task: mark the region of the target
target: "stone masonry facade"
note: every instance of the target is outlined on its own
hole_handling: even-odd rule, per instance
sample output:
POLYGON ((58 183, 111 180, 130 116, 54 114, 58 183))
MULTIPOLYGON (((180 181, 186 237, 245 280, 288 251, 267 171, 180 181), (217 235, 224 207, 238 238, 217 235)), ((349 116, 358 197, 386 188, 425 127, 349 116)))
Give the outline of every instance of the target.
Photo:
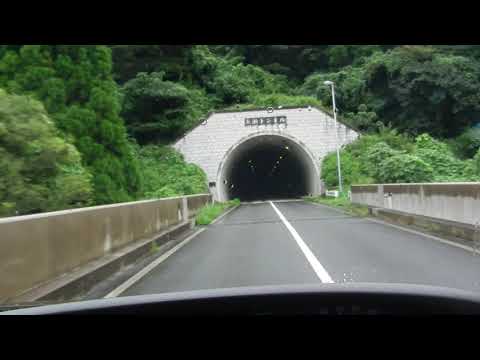
MULTIPOLYGON (((232 112, 220 112, 211 114, 204 123, 198 126, 174 143, 173 147, 183 154, 187 162, 197 164, 206 172, 209 182, 216 182, 220 164, 231 147, 252 135, 261 133, 292 137, 312 154, 320 171, 322 159, 329 153, 335 151, 335 138, 334 119, 326 113, 314 107, 302 108, 272 109, 232 112), (264 117, 286 117, 286 124, 251 125, 246 126, 245 119, 264 117)), ((341 146, 345 145, 355 140, 360 135, 356 131, 338 122, 338 139, 341 146)))

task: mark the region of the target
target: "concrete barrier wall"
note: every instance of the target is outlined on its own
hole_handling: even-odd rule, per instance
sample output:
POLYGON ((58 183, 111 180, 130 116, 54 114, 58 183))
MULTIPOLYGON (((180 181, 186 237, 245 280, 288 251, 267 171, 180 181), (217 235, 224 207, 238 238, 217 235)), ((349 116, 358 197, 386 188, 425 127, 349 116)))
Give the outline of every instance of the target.
POLYGON ((381 192, 383 185, 360 185, 358 186, 352 186, 351 189, 352 202, 353 202, 370 206, 379 207, 383 207, 383 195, 381 192))
POLYGON ((435 218, 459 222, 473 225, 480 220, 480 183, 439 183, 417 184, 386 184, 364 185, 352 186, 352 202, 369 206, 395 210, 411 214, 421 215, 435 218))
POLYGON ((126 203, 25 216, 0 219, 0 302, 59 276, 135 241, 150 237, 172 226, 188 220, 199 208, 211 200, 211 195, 192 196, 126 203))
POLYGON ((200 209, 207 203, 211 202, 213 200, 212 199, 211 195, 201 195, 199 196, 193 196, 187 197, 187 203, 189 211, 191 217, 195 216, 200 209))

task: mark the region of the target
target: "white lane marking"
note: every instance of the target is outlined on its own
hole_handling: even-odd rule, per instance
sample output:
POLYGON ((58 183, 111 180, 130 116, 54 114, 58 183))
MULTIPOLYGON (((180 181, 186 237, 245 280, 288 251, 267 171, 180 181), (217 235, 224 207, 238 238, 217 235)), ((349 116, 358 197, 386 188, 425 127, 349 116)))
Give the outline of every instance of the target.
POLYGON ((315 272, 319 278, 323 283, 334 283, 334 282, 328 273, 305 243, 297 232, 289 222, 273 203, 271 200, 270 203, 271 205, 284 224, 290 232, 299 246, 302 251, 315 272))
POLYGON ((219 222, 230 213, 234 210, 241 206, 242 205, 237 205, 232 208, 228 210, 219 217, 212 222, 211 225, 213 225, 219 222))
POLYGON ((171 249, 154 261, 133 276, 127 280, 104 297, 105 299, 118 297, 120 295, 144 277, 155 268, 172 255, 188 243, 207 228, 202 228, 197 231, 188 237, 182 242, 171 249))
MULTIPOLYGON (((368 217, 358 217, 358 219, 362 219, 383 225, 388 226, 410 233, 433 240, 455 247, 462 249, 469 252, 473 252, 480 255, 480 250, 475 249, 472 247, 464 245, 429 234, 419 231, 411 229, 398 225, 393 224, 388 222, 377 219, 375 219, 368 217)), ((327 206, 322 204, 306 202, 309 204, 328 209, 344 214, 349 215, 343 211, 338 209, 327 206)))

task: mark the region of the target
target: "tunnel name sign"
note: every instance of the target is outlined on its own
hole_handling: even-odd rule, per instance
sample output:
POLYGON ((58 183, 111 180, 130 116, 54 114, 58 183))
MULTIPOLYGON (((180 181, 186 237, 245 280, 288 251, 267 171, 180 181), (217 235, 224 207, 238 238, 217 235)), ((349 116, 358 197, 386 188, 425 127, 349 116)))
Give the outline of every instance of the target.
POLYGON ((245 121, 245 126, 250 126, 273 125, 277 124, 278 125, 282 124, 287 125, 287 117, 285 116, 278 116, 274 117, 268 117, 250 118, 246 118, 245 121))

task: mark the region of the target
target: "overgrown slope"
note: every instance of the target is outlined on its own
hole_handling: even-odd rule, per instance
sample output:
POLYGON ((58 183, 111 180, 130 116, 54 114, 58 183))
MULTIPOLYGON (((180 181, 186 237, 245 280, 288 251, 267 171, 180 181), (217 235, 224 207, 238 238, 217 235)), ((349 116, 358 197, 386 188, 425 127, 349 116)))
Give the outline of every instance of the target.
MULTIPOLYGON (((39 154, 49 154, 51 144, 56 142, 70 149, 67 158, 55 157, 47 167, 58 169, 54 172, 37 172, 39 164, 30 152, 13 147, 3 151, 0 193, 4 213, 11 213, 12 203, 28 204, 28 196, 39 200, 29 205, 15 206, 21 214, 89 204, 103 204, 155 197, 179 195, 206 191, 206 175, 196 166, 187 163, 167 145, 200 122, 210 111, 222 109, 246 109, 256 107, 314 105, 329 111, 332 97, 323 83, 327 79, 335 82, 339 114, 344 121, 363 131, 365 136, 342 151, 346 183, 381 181, 479 181, 480 111, 480 48, 476 45, 214 45, 0 45, 0 86, 5 103, 24 112, 0 129, 4 133, 24 132, 21 136, 42 138, 39 154), (60 180, 63 165, 75 168, 77 180, 60 180), (33 125, 28 132, 24 124, 37 124, 43 115, 53 120, 49 129, 33 125), (50 190, 50 195, 29 196, 41 184, 50 190), (34 111, 24 104, 23 96, 30 96, 43 104, 33 103, 34 111), (65 198, 64 202, 54 196, 54 188, 65 198), (13 183, 24 189, 17 192, 13 183)), ((329 186, 336 186, 335 160, 330 156, 324 162, 322 175, 329 186)))
POLYGON ((4 90, 0 90, 0 216, 9 216, 17 214, 28 214, 90 205, 93 201, 93 189, 91 181, 92 177, 88 170, 82 166, 81 156, 74 146, 63 139, 41 103, 25 96, 8 95, 4 90))

